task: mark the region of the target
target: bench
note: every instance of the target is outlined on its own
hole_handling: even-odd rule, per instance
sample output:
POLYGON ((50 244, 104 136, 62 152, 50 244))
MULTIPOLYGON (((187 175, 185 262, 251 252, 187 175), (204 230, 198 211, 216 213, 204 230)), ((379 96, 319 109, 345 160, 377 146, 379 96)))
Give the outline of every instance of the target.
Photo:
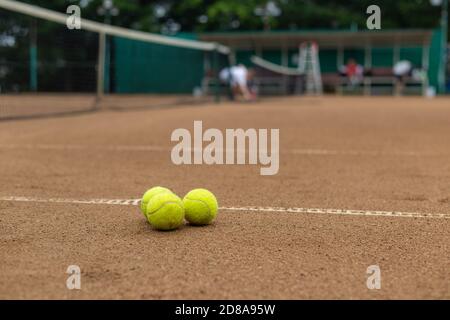
MULTIPOLYGON (((389 90, 396 94, 397 79, 393 74, 391 68, 373 68, 373 69, 365 71, 361 81, 357 87, 362 90, 365 95, 371 95, 375 93, 376 89, 386 88, 386 86, 393 89, 389 90)), ((343 75, 336 73, 326 73, 322 75, 322 79, 325 89, 332 89, 338 94, 343 94, 348 86, 348 79, 343 75)), ((413 88, 420 88, 420 93, 424 95, 428 86, 428 79, 425 75, 422 79, 417 79, 411 76, 404 76, 403 81, 406 90, 410 91, 413 88)), ((352 88, 354 92, 356 88, 352 88)))

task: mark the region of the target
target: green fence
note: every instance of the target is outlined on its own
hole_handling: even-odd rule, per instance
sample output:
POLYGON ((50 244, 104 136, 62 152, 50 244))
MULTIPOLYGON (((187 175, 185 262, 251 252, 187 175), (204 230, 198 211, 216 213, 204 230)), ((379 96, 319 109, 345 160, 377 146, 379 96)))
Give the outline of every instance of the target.
POLYGON ((204 73, 204 58, 205 52, 198 50, 150 43, 116 37, 113 37, 113 49, 114 63, 112 67, 114 78, 114 91, 118 93, 192 93, 193 88, 200 86, 204 73))
POLYGON ((228 56, 214 51, 194 49, 182 46, 157 44, 118 37, 112 37, 112 46, 112 91, 118 93, 150 93, 173 94, 183 93, 192 94, 195 89, 200 87, 205 74, 217 74, 217 71, 228 63, 228 56))

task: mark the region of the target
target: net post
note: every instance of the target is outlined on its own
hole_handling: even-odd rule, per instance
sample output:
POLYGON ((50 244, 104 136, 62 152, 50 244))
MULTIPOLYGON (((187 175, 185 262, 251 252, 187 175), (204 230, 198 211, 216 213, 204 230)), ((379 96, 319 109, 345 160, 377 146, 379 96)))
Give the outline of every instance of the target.
POLYGON ((97 80, 96 103, 96 107, 98 107, 98 105, 103 97, 104 93, 104 89, 105 67, 105 51, 106 39, 106 35, 104 32, 100 32, 99 35, 98 57, 97 72, 97 80))

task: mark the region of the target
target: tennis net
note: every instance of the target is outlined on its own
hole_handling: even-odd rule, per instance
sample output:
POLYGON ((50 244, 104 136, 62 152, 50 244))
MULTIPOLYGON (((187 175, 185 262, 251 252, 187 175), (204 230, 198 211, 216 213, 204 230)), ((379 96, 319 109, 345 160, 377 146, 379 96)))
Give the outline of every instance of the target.
POLYGON ((81 29, 70 29, 66 26, 69 15, 16 1, 0 0, 0 119, 6 119, 43 116, 95 111, 103 108, 126 109, 161 107, 184 104, 195 104, 218 100, 219 89, 205 87, 204 78, 212 74, 218 74, 218 70, 228 65, 229 48, 213 43, 183 39, 136 31, 81 19, 81 29))
POLYGON ((276 64, 256 56, 252 56, 251 61, 255 70, 255 83, 258 88, 259 95, 274 95, 299 94, 303 93, 303 87, 304 77, 302 72, 297 68, 292 68, 276 64))

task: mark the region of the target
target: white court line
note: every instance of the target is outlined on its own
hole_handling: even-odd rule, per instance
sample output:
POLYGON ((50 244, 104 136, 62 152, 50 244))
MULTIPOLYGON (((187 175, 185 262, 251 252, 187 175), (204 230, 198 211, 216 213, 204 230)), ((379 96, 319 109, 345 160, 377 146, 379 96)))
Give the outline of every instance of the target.
MULTIPOLYGON (((340 215, 363 216, 405 217, 414 218, 433 218, 450 219, 450 214, 427 213, 388 211, 364 210, 333 209, 311 208, 287 207, 270 207, 248 206, 243 206, 241 207, 220 207, 219 210, 234 211, 257 212, 299 213, 308 214, 323 214, 340 215)), ((140 199, 90 199, 80 200, 74 199, 52 198, 43 199, 43 198, 6 196, 0 197, 0 201, 21 202, 48 203, 84 204, 99 205, 111 205, 134 206, 138 206, 140 203, 140 199)))
POLYGON ((85 150, 118 151, 146 151, 144 152, 153 151, 167 151, 172 149, 168 147, 145 145, 87 145, 73 145, 43 144, 0 144, 0 149, 26 149, 49 150, 85 150))
POLYGON ((28 197, 22 197, 8 196, 6 197, 0 197, 0 201, 23 202, 51 203, 55 203, 78 204, 92 204, 115 205, 134 206, 138 206, 140 203, 140 199, 74 199, 52 198, 44 199, 40 198, 28 197))
MULTIPOLYGON (((118 152, 170 152, 173 148, 169 146, 135 145, 75 145, 41 144, 0 144, 0 149, 13 149, 46 150, 58 150, 62 151, 73 150, 113 151, 118 152)), ((391 151, 358 150, 340 150, 318 149, 284 149, 279 153, 300 155, 321 156, 333 156, 337 155, 352 156, 404 156, 409 157, 432 156, 449 156, 450 153, 438 152, 428 152, 406 151, 395 150, 391 151)), ((242 151, 248 154, 248 149, 242 151)), ((195 148, 191 148, 190 151, 195 151, 195 148)), ((232 151, 241 151, 239 150, 229 150, 232 151)), ((217 151, 221 151, 221 149, 217 149, 217 151)), ((223 151, 227 151, 227 149, 223 149, 223 151)))

